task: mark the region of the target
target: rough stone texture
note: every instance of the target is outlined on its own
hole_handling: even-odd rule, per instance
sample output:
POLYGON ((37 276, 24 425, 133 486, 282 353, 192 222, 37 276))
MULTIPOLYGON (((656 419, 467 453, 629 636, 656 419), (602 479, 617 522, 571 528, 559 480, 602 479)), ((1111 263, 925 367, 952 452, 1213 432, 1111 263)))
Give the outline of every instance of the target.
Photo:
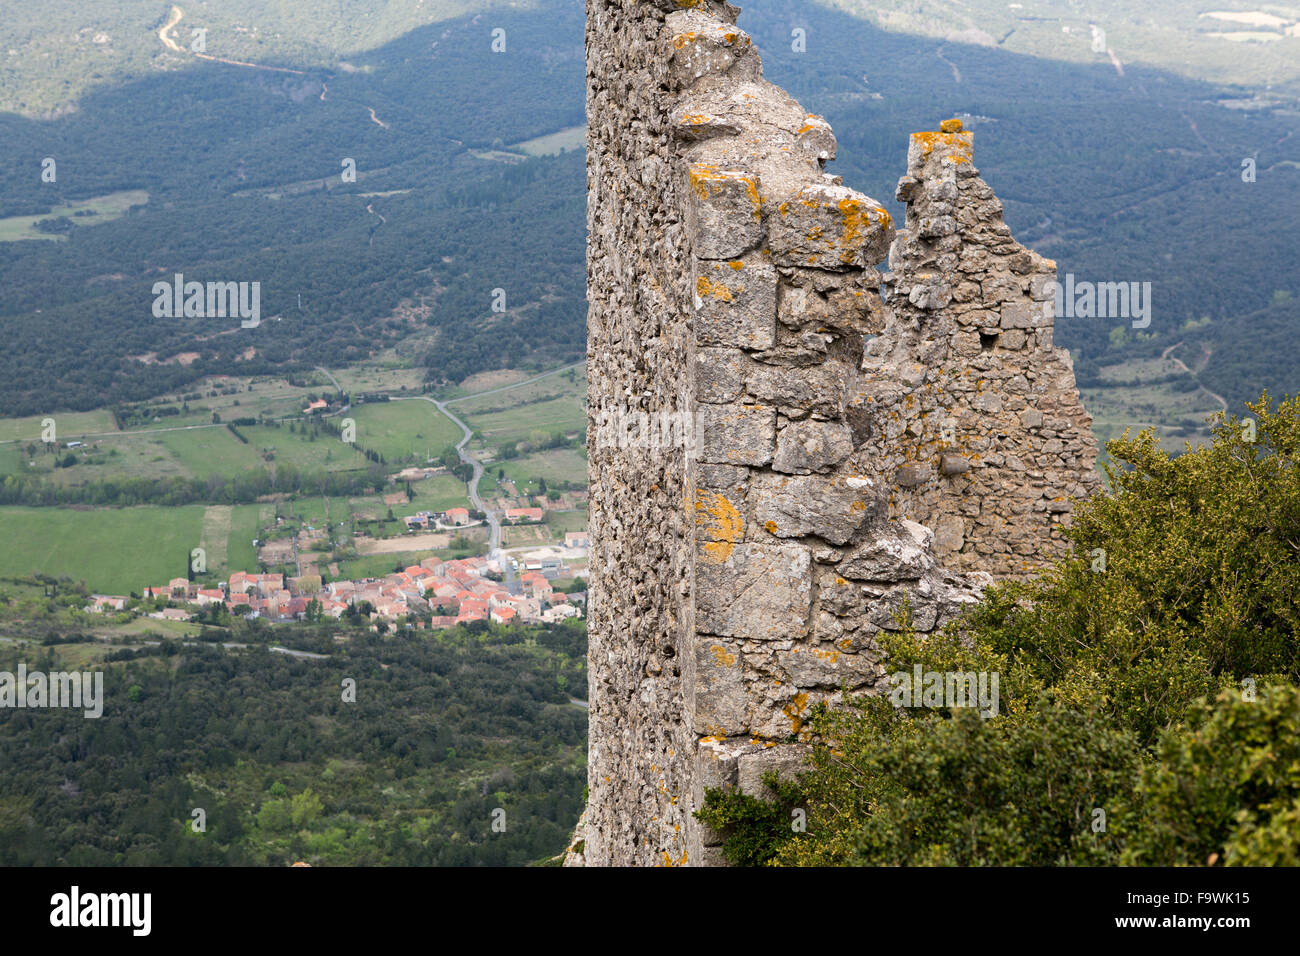
POLYGON ((857 447, 852 459, 862 471, 890 484, 889 511, 936 530, 935 556, 946 569, 987 571, 997 577, 1024 576, 1061 555, 1067 546, 1062 534, 1076 500, 1099 489, 1091 419, 1079 400, 1068 351, 1052 347, 1053 303, 1045 291, 1056 277, 1056 264, 1014 242, 1002 218, 1002 206, 973 165, 973 133, 948 120, 941 130, 911 136, 907 173, 899 182, 897 197, 907 203, 906 224, 891 246, 885 328, 868 346, 859 382, 848 403, 871 438, 857 447))
POLYGON ((1020 574, 1056 554, 1072 497, 1092 492, 1095 451, 1066 354, 1052 347, 1044 290, 1055 266, 1013 243, 998 203, 971 165, 972 135, 954 121, 913 137, 898 197, 909 204, 905 229, 898 234, 883 207, 822 171, 837 150, 831 127, 767 81, 735 7, 717 0, 588 0, 589 462, 591 505, 589 798, 581 857, 592 865, 714 865, 722 839, 693 818, 708 786, 735 787, 759 794, 766 769, 795 773, 809 742, 807 715, 816 703, 880 690, 885 676, 876 635, 906 626, 931 632, 972 604, 991 575, 1020 574), (616 442, 601 423, 641 415, 682 424, 681 445, 616 442), (888 249, 893 272, 883 278, 876 266, 888 249))

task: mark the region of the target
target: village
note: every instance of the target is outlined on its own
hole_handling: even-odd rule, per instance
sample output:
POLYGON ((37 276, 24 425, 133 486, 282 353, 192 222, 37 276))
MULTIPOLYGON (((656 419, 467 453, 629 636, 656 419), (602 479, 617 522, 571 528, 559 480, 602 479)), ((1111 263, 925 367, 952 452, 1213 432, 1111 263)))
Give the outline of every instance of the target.
MULTIPOLYGON (((369 621, 373 628, 443 629, 470 622, 546 624, 584 616, 585 591, 557 588, 561 582, 577 586, 586 573, 587 532, 568 531, 561 545, 515 549, 517 553, 499 552, 499 559, 477 556, 445 560, 434 556, 381 577, 323 582, 320 574, 291 575, 237 571, 213 587, 180 576, 164 584, 144 586, 136 596, 93 594, 86 610, 92 613, 123 611, 152 604, 151 617, 180 621, 202 620, 215 604, 231 615, 275 623, 347 619, 369 621)), ((452 508, 440 513, 423 511, 403 519, 409 529, 463 527, 474 523, 467 508, 452 508)), ((505 512, 507 521, 539 521, 543 514, 541 508, 519 508, 505 512)))

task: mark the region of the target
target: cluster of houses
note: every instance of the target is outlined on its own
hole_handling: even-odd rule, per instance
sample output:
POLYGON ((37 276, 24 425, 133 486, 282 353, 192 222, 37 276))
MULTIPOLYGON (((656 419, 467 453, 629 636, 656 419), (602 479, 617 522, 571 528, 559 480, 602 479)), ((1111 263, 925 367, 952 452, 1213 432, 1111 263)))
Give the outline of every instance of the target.
MULTIPOLYGON (((451 529, 466 526, 473 523, 468 509, 458 507, 442 512, 420 511, 402 518, 408 530, 425 530, 433 528, 451 529)), ((507 508, 504 513, 505 519, 510 522, 543 522, 545 512, 541 507, 507 508)))
MULTIPOLYGON (((369 604, 371 620, 399 621, 416 614, 415 627, 443 628, 470 621, 552 623, 580 615, 584 594, 570 595, 555 591, 551 582, 560 568, 529 569, 519 576, 519 594, 497 579, 502 570, 496 562, 480 557, 444 561, 433 557, 381 578, 336 581, 323 585, 319 574, 286 579, 284 575, 235 572, 221 587, 207 588, 181 577, 163 586, 143 588, 145 599, 164 599, 171 605, 205 606, 222 603, 230 613, 280 622, 306 619, 311 602, 318 601, 322 617, 341 618, 351 604, 359 608, 369 604)), ((87 610, 102 612, 127 609, 130 598, 112 595, 93 595, 87 610)), ((155 612, 156 616, 187 619, 192 612, 170 606, 155 612)))
POLYGON ((421 530, 433 528, 454 528, 467 526, 472 523, 469 511, 465 508, 458 507, 449 509, 445 512, 420 511, 413 515, 405 516, 403 520, 408 530, 421 530))

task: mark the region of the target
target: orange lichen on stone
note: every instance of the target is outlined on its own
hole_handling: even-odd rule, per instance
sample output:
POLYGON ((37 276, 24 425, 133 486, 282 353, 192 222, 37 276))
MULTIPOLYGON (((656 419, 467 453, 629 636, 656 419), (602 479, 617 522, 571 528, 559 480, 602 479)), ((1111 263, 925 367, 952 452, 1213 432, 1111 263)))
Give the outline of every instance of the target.
POLYGON ((732 289, 721 282, 713 282, 706 276, 701 276, 697 278, 696 290, 701 299, 710 297, 725 302, 732 302, 734 297, 732 289))
POLYGON ((764 526, 767 531, 772 534, 776 534, 778 527, 774 521, 768 521, 764 526))
POLYGON ((701 549, 703 559, 711 563, 721 563, 727 560, 734 550, 735 544, 742 540, 744 523, 743 515, 727 498, 719 494, 702 490, 696 492, 695 511, 695 523, 701 530, 706 540, 701 549))
POLYGON ((961 120, 957 118, 946 119, 940 122, 940 131, 946 133, 953 133, 962 132, 964 127, 961 120))
POLYGON ((798 734, 804 723, 802 715, 808 706, 808 693, 798 693, 791 702, 783 707, 782 712, 792 721, 792 733, 798 734))
POLYGON ((696 33, 692 31, 687 33, 675 35, 673 39, 673 44, 676 49, 680 50, 684 48, 687 44, 695 41, 697 37, 696 33))
POLYGON ((739 270, 743 269, 744 265, 743 261, 733 261, 729 263, 730 267, 734 270, 739 270))
POLYGON ((970 131, 954 132, 938 131, 925 131, 912 133, 912 140, 922 145, 922 155, 928 157, 937 149, 942 149, 949 154, 945 157, 960 161, 970 161, 973 151, 973 135, 970 131))
POLYGON ((710 652, 721 667, 734 667, 737 659, 735 654, 730 652, 720 644, 715 644, 710 647, 710 652))

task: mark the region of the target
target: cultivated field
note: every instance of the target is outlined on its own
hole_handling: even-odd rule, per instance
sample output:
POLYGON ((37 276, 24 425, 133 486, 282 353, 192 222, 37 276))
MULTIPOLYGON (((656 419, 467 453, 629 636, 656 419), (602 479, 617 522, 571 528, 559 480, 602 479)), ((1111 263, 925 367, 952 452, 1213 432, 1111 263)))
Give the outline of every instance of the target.
POLYGON ((447 445, 456 443, 461 437, 461 431, 430 402, 419 400, 374 403, 354 407, 348 415, 356 420, 356 440, 358 445, 381 454, 390 465, 408 462, 424 462, 430 457, 439 455, 447 445))
POLYGON ((148 506, 114 509, 0 507, 0 532, 7 543, 22 542, 22 547, 0 547, 0 577, 38 572, 84 580, 91 589, 101 592, 126 594, 185 575, 191 549, 202 546, 206 549, 209 573, 223 576, 229 570, 255 570, 249 530, 257 521, 260 506, 250 505, 217 510, 201 505, 175 507, 148 506))

